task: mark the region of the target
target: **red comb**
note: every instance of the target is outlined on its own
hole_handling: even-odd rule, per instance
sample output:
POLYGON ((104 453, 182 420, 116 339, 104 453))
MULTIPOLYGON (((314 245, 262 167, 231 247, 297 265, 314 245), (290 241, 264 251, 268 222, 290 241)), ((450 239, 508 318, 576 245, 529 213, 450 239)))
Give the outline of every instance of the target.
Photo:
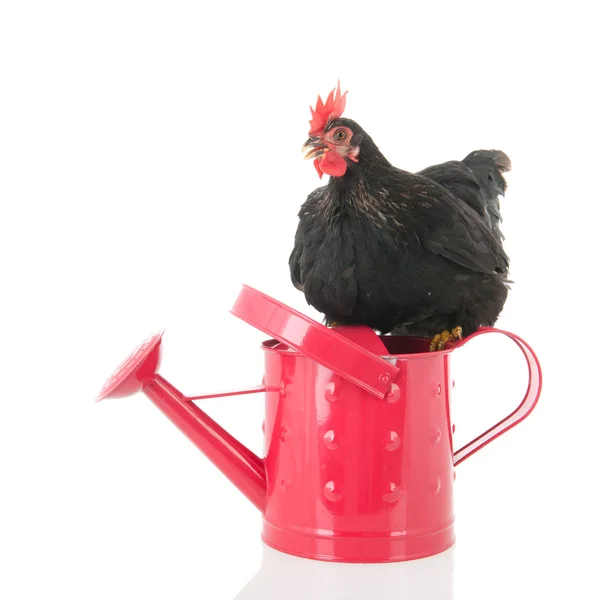
POLYGON ((338 118, 343 114, 345 107, 347 90, 342 96, 339 79, 338 81, 337 88, 331 91, 325 103, 324 103, 319 95, 315 109, 311 108, 311 113, 312 119, 309 121, 310 127, 309 135, 312 136, 322 131, 329 120, 338 118))

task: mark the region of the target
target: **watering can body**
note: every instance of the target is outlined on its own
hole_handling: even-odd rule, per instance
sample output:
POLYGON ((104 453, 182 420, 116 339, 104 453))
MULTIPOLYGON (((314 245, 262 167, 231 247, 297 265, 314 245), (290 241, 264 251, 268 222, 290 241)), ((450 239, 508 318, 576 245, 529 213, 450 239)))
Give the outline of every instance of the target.
POLYGON ((426 345, 428 341, 390 338, 395 353, 387 359, 400 371, 385 398, 378 398, 315 361, 274 340, 264 344, 266 373, 265 461, 267 493, 263 538, 271 547, 302 556, 353 562, 379 562, 422 558, 448 549, 454 542, 452 489, 454 471, 449 397, 451 385, 448 353, 428 353, 426 348, 416 348, 419 342, 426 345), (423 349, 418 358, 406 352, 423 349))
POLYGON ((265 374, 261 385, 251 389, 187 397, 157 374, 161 333, 151 337, 130 355, 103 387, 98 399, 126 395, 142 390, 158 407, 263 513, 263 541, 271 548, 294 556, 334 562, 375 563, 406 561, 432 556, 448 550, 454 543, 453 485, 456 465, 528 416, 537 402, 541 388, 541 371, 533 350, 515 334, 482 328, 470 338, 490 332, 508 335, 523 353, 529 370, 529 386, 517 410, 457 451, 453 448, 450 403, 452 384, 450 361, 455 348, 430 353, 427 339, 376 335, 371 329, 358 327, 327 328, 245 285, 232 311, 236 315, 272 337, 263 343, 265 374), (194 402, 204 398, 258 392, 265 393, 264 458, 258 457, 205 414, 194 402))

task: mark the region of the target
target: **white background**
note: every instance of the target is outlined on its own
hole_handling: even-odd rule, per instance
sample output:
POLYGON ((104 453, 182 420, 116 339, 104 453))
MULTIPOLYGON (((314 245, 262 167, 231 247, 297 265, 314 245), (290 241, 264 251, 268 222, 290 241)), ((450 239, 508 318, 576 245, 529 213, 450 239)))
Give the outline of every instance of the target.
MULTIPOLYGON (((243 281, 318 319, 289 281, 287 263, 300 205, 319 180, 299 151, 308 131, 309 105, 340 81, 349 92, 346 115, 361 123, 391 162, 411 171, 482 148, 503 148, 514 162, 502 211, 515 284, 498 325, 522 335, 538 352, 546 381, 539 407, 527 421, 460 466, 455 489, 458 539, 455 595, 459 600, 544 597, 598 597, 598 400, 598 209, 599 195, 597 22, 592 17, 592 2, 365 3, 135 2, 105 0, 101 2, 2 2, 0 12, 0 243, 1 254, 0 597, 9 600, 36 598, 160 598, 230 600, 258 567, 260 518, 256 511, 143 396, 93 404, 102 382, 133 347, 155 330, 166 326, 162 374, 188 394, 260 384, 262 372, 261 334, 228 314, 243 281)), ((474 343, 454 355, 457 384, 454 404, 460 444, 512 408, 522 391, 523 373, 516 347, 494 338, 474 343)), ((262 451, 260 397, 206 401, 206 410, 256 451, 262 451)))

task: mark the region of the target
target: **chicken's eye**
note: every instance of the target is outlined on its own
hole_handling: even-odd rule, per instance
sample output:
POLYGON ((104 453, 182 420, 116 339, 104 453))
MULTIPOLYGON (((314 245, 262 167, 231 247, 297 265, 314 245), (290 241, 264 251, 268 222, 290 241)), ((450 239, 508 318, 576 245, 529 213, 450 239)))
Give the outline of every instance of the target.
POLYGON ((346 131, 342 129, 339 129, 334 132, 334 139, 337 141, 343 141, 345 140, 347 136, 346 131))

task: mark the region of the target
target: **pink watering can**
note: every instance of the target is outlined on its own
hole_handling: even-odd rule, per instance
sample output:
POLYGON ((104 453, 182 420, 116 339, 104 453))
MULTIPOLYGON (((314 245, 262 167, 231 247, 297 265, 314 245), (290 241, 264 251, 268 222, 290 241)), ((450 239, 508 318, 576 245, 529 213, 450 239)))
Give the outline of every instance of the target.
POLYGON ((263 541, 273 549, 297 556, 328 561, 380 563, 418 559, 444 552, 454 544, 453 484, 454 467, 527 417, 535 406, 540 395, 542 378, 539 362, 530 346, 515 334, 490 328, 482 329, 445 351, 429 352, 429 339, 377 335, 367 327, 339 327, 331 330, 252 288, 244 286, 231 312, 273 338, 264 342, 265 374, 261 385, 253 389, 186 397, 158 373, 161 333, 151 336, 132 353, 106 383, 97 398, 122 397, 141 391, 220 469, 263 514, 263 541), (450 409, 450 354, 474 337, 492 332, 509 337, 521 349, 529 370, 529 384, 522 402, 509 416, 458 450, 453 449, 450 409), (265 392, 264 458, 260 458, 235 439, 193 403, 198 399, 265 392))

